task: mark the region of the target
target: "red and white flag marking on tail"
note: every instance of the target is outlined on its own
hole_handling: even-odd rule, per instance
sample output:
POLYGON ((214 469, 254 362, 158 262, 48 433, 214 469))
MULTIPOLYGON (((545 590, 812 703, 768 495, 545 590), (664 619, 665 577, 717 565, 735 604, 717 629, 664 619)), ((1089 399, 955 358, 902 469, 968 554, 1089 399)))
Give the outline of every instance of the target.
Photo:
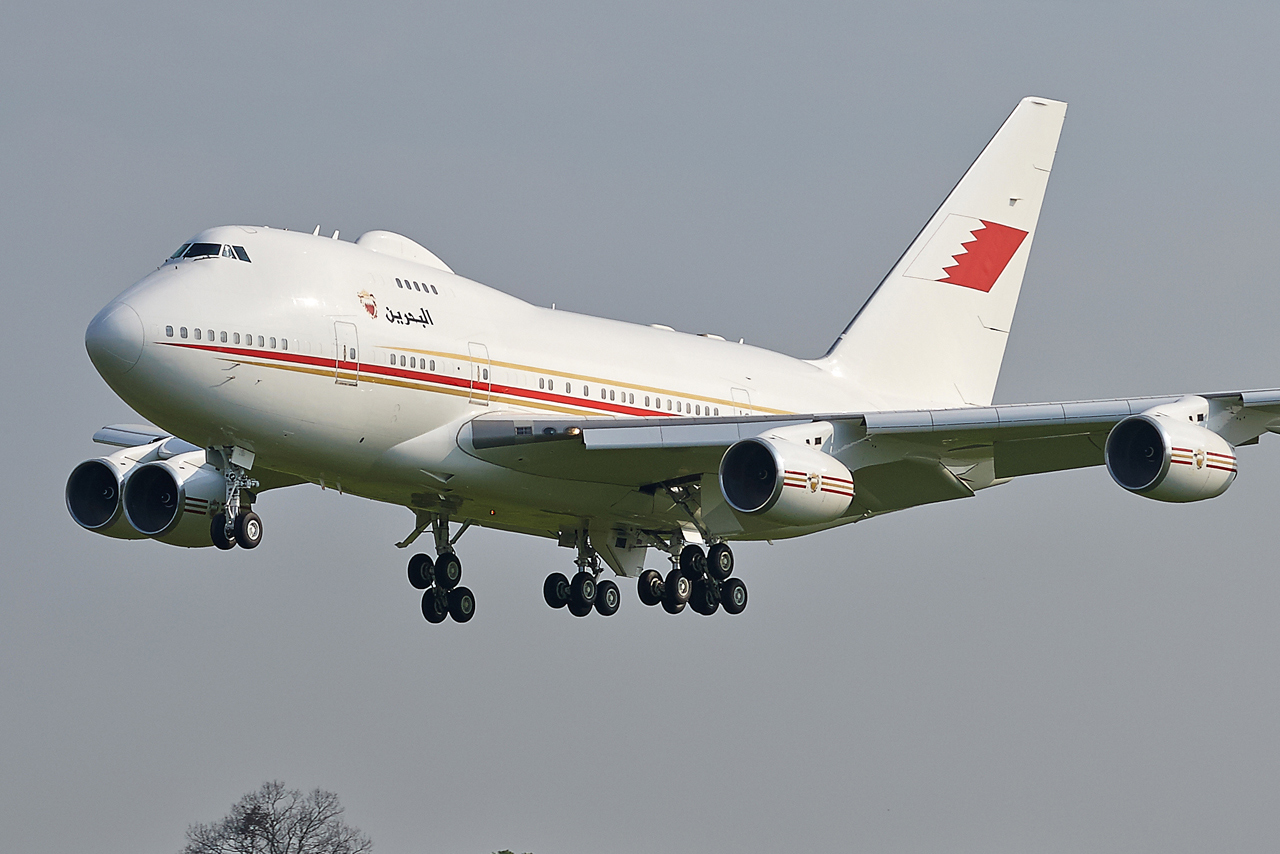
POLYGON ((985 292, 989 292, 1027 235, 1026 231, 993 222, 950 213, 903 274, 909 277, 953 284, 985 292))

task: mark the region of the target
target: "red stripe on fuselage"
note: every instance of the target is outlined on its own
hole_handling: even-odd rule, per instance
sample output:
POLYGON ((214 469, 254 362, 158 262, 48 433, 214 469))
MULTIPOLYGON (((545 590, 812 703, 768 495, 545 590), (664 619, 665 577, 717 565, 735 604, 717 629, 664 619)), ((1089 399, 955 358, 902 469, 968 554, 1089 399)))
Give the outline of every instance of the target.
MULTIPOLYGON (((365 374, 402 379, 424 384, 434 384, 469 390, 475 394, 502 395, 626 415, 645 416, 679 417, 683 414, 582 397, 575 397, 473 380, 436 373, 429 373, 391 367, 373 363, 359 363, 278 351, 268 351, 211 345, 170 342, 159 342, 168 346, 232 356, 310 366, 338 372, 365 374)), ((456 361, 466 361, 456 357, 456 361)))

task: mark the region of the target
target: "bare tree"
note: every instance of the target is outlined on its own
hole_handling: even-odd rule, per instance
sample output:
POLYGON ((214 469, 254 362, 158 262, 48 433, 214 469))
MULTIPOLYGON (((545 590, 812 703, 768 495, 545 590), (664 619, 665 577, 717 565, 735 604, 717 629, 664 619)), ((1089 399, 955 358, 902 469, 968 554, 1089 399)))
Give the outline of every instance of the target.
POLYGON ((335 794, 316 788, 305 796, 297 789, 286 789, 282 782, 272 781, 243 797, 233 806, 229 815, 215 823, 191 825, 186 832, 188 842, 181 854, 367 854, 373 846, 369 837, 342 821, 343 810, 335 794))

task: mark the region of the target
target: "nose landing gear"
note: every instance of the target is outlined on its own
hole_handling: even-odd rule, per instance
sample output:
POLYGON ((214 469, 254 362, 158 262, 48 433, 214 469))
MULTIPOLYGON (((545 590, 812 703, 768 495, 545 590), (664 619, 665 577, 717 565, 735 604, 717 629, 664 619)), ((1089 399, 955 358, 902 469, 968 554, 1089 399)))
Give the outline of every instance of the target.
POLYGON ((226 486, 225 512, 216 514, 211 521, 210 534, 213 544, 221 550, 229 550, 238 546, 247 549, 255 548, 261 543, 263 532, 262 520, 243 500, 242 492, 255 490, 260 483, 249 476, 245 468, 231 460, 239 449, 234 449, 222 454, 225 461, 222 472, 226 486))

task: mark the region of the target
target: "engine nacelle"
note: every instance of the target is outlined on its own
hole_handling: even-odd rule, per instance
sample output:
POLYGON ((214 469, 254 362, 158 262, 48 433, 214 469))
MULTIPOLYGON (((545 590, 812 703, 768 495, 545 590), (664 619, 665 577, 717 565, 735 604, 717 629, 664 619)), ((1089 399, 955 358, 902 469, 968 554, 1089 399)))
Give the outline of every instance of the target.
POLYGON ((834 521, 847 510, 853 499, 854 485, 851 473, 840 461, 816 448, 780 439, 756 437, 742 440, 731 446, 723 456, 719 470, 720 488, 728 504, 737 512, 762 517, 788 525, 805 526, 834 521))
POLYGON ((138 464, 136 459, 130 458, 126 450, 111 455, 82 462, 70 474, 65 489, 65 497, 68 510, 73 519, 85 529, 110 537, 125 539, 140 539, 146 537, 131 526, 124 517, 121 497, 124 484, 138 464))
POLYGON ((138 466, 130 475, 124 486, 123 507, 125 517, 135 529, 145 535, 169 544, 190 547, 213 546, 210 529, 213 516, 220 512, 226 500, 226 484, 223 475, 214 467, 206 463, 204 451, 195 451, 138 466))
POLYGON ((1215 497, 1226 491, 1236 477, 1236 459, 1233 447, 1217 434, 1196 424, 1163 414, 1143 413, 1123 419, 1113 427, 1106 441, 1105 458, 1109 473, 1120 486, 1144 497, 1170 502, 1191 502, 1215 497))

